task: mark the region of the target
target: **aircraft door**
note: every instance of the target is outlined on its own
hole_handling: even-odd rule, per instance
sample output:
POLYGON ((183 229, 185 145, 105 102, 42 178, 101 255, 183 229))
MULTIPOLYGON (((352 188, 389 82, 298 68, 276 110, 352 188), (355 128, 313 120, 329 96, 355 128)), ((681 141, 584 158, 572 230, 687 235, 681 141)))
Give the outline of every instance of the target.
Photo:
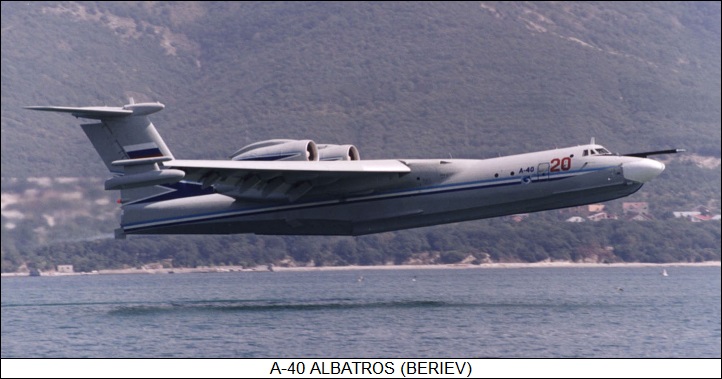
POLYGON ((540 181, 548 180, 549 178, 550 163, 546 162, 545 163, 541 163, 538 165, 537 172, 537 180, 540 181))

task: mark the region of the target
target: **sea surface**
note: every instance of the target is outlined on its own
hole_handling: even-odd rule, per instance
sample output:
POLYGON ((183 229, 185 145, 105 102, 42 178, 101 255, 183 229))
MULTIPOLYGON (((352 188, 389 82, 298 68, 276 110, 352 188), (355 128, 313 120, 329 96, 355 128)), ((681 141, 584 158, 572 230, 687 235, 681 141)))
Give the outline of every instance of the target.
POLYGON ((721 357, 721 310, 720 267, 667 267, 668 277, 661 276, 661 268, 606 267, 602 268, 550 268, 362 270, 283 272, 238 272, 205 274, 107 275, 2 278, 2 357, 150 357, 357 358, 448 357, 721 357))

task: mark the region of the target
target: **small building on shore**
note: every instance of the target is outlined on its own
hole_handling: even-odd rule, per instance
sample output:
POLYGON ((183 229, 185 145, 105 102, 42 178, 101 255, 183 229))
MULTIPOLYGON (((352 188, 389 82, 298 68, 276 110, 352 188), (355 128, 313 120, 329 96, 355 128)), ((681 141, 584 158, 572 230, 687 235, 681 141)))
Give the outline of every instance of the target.
POLYGON ((74 269, 73 265, 57 265, 57 269, 56 267, 58 273, 74 273, 74 269))

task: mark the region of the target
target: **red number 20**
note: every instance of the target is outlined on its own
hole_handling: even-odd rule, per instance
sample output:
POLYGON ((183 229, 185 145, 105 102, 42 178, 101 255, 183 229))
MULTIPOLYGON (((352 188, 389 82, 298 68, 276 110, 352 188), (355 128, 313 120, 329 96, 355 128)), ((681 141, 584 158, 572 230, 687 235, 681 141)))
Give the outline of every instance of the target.
POLYGON ((567 157, 560 159, 559 158, 555 158, 551 160, 551 167, 550 171, 553 172, 566 171, 570 170, 571 166, 571 158, 567 157))

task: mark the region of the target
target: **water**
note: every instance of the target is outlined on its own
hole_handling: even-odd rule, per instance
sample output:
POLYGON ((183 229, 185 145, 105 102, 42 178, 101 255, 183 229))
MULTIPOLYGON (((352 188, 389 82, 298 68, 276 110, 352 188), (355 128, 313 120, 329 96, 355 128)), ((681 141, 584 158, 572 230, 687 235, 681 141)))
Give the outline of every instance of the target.
POLYGON ((246 272, 163 275, 109 275, 21 278, 2 278, 2 357, 336 357, 340 358, 461 357, 720 357, 720 267, 668 267, 669 277, 662 277, 658 268, 587 268, 372 270, 293 272, 246 272))

